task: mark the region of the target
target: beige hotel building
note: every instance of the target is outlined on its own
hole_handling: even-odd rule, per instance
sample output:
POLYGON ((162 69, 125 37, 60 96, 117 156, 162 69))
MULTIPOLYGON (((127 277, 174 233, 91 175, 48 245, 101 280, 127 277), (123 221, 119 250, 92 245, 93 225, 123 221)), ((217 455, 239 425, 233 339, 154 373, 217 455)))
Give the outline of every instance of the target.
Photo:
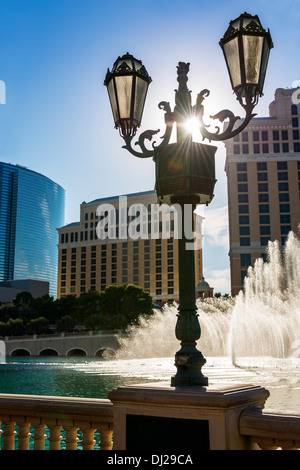
POLYGON ((299 123, 300 117, 300 108, 298 96, 300 89, 277 89, 275 93, 275 100, 269 105, 269 117, 254 118, 241 134, 226 142, 226 163, 225 168, 228 186, 229 236, 230 246, 229 250, 231 273, 231 295, 236 295, 243 286, 243 280, 247 272, 248 267, 259 257, 266 258, 266 250, 269 240, 278 240, 283 247, 289 231, 298 232, 298 226, 300 222, 300 131, 299 123))
MULTIPOLYGON (((135 284, 148 291, 156 302, 178 301, 179 294, 178 275, 178 241, 174 236, 174 213, 170 213, 170 236, 166 239, 162 219, 158 224, 158 238, 151 238, 151 205, 157 204, 157 198, 155 190, 125 195, 127 206, 125 220, 119 196, 94 200, 88 203, 83 202, 80 207, 80 221, 65 226, 58 229, 59 238, 58 251, 58 298, 69 294, 78 296, 87 291, 103 291, 107 285, 135 284), (100 219, 97 213, 97 208, 106 204, 115 208, 116 238, 98 238, 97 225, 100 219), (141 204, 148 209, 141 220, 148 231, 147 238, 132 239, 128 235, 128 227, 131 219, 127 209, 136 204, 141 204)), ((201 247, 195 251, 195 288, 202 279, 202 251, 201 247)), ((201 233, 201 217, 197 217, 195 231, 201 233)))

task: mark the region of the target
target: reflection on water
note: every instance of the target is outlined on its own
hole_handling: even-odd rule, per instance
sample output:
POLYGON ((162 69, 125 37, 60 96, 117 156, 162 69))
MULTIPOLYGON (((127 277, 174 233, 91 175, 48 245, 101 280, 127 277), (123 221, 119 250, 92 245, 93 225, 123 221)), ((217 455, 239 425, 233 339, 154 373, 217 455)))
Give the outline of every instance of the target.
MULTIPOLYGON (((107 398, 107 393, 118 386, 159 381, 170 381, 170 377, 176 372, 173 357, 161 358, 129 359, 110 360, 95 358, 41 358, 28 357, 24 358, 7 358, 7 362, 0 364, 0 393, 15 393, 35 395, 75 396, 80 397, 107 398)), ((266 357, 262 358, 243 358, 237 367, 233 365, 231 359, 227 357, 209 357, 203 371, 209 380, 209 384, 222 382, 234 384, 243 383, 263 386, 270 391, 271 395, 266 404, 266 408, 276 409, 284 411, 288 410, 300 412, 300 358, 283 359, 266 357)))

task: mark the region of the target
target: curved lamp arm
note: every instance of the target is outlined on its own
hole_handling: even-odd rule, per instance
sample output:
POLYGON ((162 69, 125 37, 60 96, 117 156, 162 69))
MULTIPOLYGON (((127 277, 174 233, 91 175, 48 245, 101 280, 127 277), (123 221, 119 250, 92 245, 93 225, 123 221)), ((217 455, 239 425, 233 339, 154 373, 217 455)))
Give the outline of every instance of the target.
POLYGON ((229 119, 228 125, 224 131, 220 133, 220 127, 216 126, 216 132, 210 132, 206 129, 211 126, 205 124, 203 120, 204 108, 202 104, 203 100, 210 94, 210 90, 204 89, 198 94, 195 107, 194 108, 194 114, 200 122, 200 131, 203 137, 203 141, 206 137, 210 141, 223 141, 231 138, 238 134, 247 126, 250 121, 256 114, 252 113, 253 110, 257 103, 258 99, 257 95, 253 97, 249 95, 245 97, 245 103, 243 102, 242 97, 237 97, 242 107, 246 110, 246 115, 242 123, 238 127, 234 128, 237 121, 241 119, 240 116, 235 116, 232 111, 225 109, 210 117, 215 120, 216 119, 223 123, 227 119, 229 119))
POLYGON ((152 141, 153 136, 160 132, 160 129, 156 130, 148 130, 143 132, 140 136, 137 142, 134 143, 137 145, 141 148, 141 152, 135 150, 132 146, 132 142, 133 136, 126 136, 122 135, 126 145, 122 147, 129 151, 133 155, 140 158, 146 158, 153 157, 155 149, 162 147, 168 144, 170 140, 173 125, 175 121, 174 117, 174 113, 171 112, 170 103, 162 101, 158 104, 159 109, 164 109, 165 113, 165 121, 166 127, 165 134, 161 137, 162 141, 159 145, 156 145, 156 141, 152 142, 152 149, 149 150, 145 145, 145 140, 152 141))

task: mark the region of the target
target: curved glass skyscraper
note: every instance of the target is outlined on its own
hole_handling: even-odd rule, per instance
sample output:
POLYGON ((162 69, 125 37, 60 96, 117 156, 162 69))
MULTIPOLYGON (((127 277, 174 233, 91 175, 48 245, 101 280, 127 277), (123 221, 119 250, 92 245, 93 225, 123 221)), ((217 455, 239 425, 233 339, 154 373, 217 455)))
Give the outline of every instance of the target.
POLYGON ((58 241, 57 228, 63 226, 65 221, 65 192, 62 187, 43 175, 23 167, 0 162, 0 281, 27 279, 32 279, 49 282, 49 294, 56 297, 57 289, 57 245, 58 241))

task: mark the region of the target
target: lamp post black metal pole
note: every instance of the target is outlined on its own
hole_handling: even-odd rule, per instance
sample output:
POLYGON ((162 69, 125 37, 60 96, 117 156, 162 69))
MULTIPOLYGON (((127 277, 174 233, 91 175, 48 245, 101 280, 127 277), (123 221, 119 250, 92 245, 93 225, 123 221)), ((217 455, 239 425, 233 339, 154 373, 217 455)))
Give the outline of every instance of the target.
MULTIPOLYGON (((136 144, 139 148, 132 147, 132 140, 140 126, 146 95, 151 79, 142 63, 128 53, 116 60, 111 71, 107 71, 104 83, 107 87, 115 124, 125 142, 124 148, 136 157, 143 158, 153 157, 155 163, 156 179, 155 187, 159 203, 171 205, 178 204, 181 210, 181 235, 178 239, 179 269, 179 305, 175 332, 182 348, 175 354, 175 364, 178 372, 171 380, 171 385, 209 385, 201 370, 206 361, 201 352, 196 349, 196 343, 202 335, 197 313, 195 294, 195 269, 194 250, 186 248, 190 240, 185 234, 187 205, 194 209, 197 204, 208 204, 212 201, 215 182, 215 167, 214 158, 216 147, 192 141, 185 128, 186 121, 193 116, 198 118, 200 131, 204 139, 211 141, 223 141, 233 137, 241 132, 255 115, 253 111, 262 92, 270 50, 273 46, 270 32, 263 28, 258 17, 245 13, 231 22, 220 43, 226 62, 233 91, 246 114, 243 120, 226 109, 211 117, 227 124, 221 133, 218 126, 215 132, 210 132, 207 125, 203 121, 204 108, 202 102, 210 94, 209 90, 203 90, 198 94, 195 106, 191 106, 191 95, 187 87, 189 63, 179 62, 177 69, 178 88, 175 98, 175 107, 173 113, 168 102, 159 102, 159 108, 165 111, 166 130, 159 145, 154 141, 150 150, 146 147, 145 140, 151 141, 160 130, 148 130, 141 133, 136 144), (177 142, 169 144, 174 123, 177 127, 177 142)), ((190 227, 193 233, 194 216, 191 216, 190 227)))
MULTIPOLYGON (((171 385, 175 386, 186 385, 199 385, 204 386, 208 385, 208 379, 203 374, 201 370, 206 361, 201 352, 196 349, 196 343, 200 338, 201 334, 201 330, 198 318, 195 294, 195 253, 193 249, 187 249, 192 242, 186 235, 186 226, 189 225, 193 234, 194 230, 194 211, 201 200, 197 194, 189 193, 182 193, 184 194, 173 195, 171 199, 171 204, 178 204, 181 209, 181 220, 177 221, 182 224, 179 228, 178 251, 179 289, 179 302, 177 320, 175 330, 176 337, 180 342, 181 348, 175 355, 175 365, 177 369, 176 375, 171 378, 171 385)), ((187 120, 191 118, 193 113, 192 109, 190 92, 187 87, 189 64, 180 62, 177 68, 177 80, 179 84, 175 99, 176 104, 174 112, 177 129, 177 142, 178 160, 182 162, 186 155, 190 156, 192 141, 191 136, 187 133, 186 124, 187 120)))

